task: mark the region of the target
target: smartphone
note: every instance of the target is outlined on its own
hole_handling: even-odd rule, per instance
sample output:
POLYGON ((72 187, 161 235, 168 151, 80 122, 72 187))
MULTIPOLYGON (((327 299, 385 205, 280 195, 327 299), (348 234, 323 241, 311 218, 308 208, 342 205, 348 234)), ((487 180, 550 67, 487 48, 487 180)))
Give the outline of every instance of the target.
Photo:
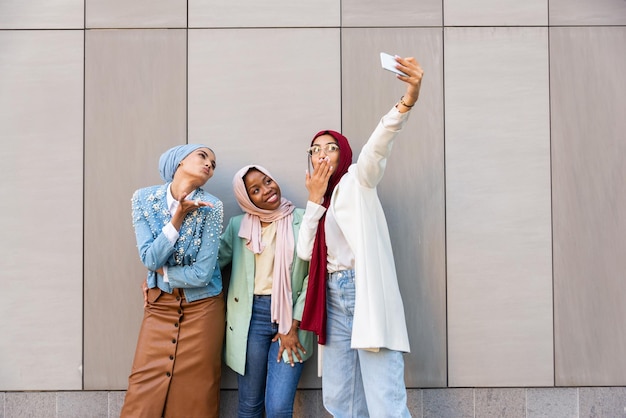
POLYGON ((392 72, 401 75, 406 76, 408 75, 404 73, 396 68, 394 67, 398 64, 397 63, 394 56, 388 54, 381 51, 380 56, 382 68, 392 72))

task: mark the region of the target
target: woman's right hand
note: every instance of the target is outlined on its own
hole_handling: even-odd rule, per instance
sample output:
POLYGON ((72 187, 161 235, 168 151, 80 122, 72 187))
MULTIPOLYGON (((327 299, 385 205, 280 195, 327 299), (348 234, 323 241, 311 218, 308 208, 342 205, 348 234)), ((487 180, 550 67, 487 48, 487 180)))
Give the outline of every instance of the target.
POLYGON ((300 352, 306 354, 306 351, 300 342, 298 335, 298 330, 300 321, 296 320, 293 320, 291 328, 287 334, 283 334, 277 333, 272 340, 272 342, 280 341, 279 351, 277 357, 277 362, 280 362, 285 351, 287 352, 288 362, 294 368, 296 360, 301 364, 303 361, 300 352))
POLYGON ((309 192, 309 201, 319 204, 323 204, 323 199, 327 189, 329 180, 334 171, 335 167, 330 166, 328 159, 322 159, 317 163, 317 167, 312 174, 307 171, 306 174, 305 183, 306 187, 309 192))
POLYGON ((182 223, 184 219, 188 213, 198 209, 206 206, 213 207, 213 203, 201 201, 199 199, 193 200, 187 200, 186 198, 191 193, 183 193, 178 201, 179 204, 171 220, 172 225, 178 230, 180 230, 182 223))

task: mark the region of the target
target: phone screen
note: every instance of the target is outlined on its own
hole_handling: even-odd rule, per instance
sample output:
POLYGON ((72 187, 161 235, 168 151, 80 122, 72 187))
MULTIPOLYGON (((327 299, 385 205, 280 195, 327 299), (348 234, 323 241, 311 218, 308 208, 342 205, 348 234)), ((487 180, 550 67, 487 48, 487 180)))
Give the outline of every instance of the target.
POLYGON ((394 67, 397 63, 394 56, 391 55, 383 52, 381 52, 380 55, 382 68, 383 68, 396 74, 406 76, 408 75, 404 73, 396 68, 394 67))

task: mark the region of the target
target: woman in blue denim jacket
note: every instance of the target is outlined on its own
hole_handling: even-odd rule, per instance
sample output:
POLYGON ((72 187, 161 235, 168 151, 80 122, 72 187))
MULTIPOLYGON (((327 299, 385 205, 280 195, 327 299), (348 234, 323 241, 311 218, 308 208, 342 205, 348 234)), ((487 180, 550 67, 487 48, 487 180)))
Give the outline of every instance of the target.
POLYGON ((159 161, 159 168, 164 184, 136 190, 132 198, 132 213, 140 259, 148 271, 145 286, 145 310, 121 417, 218 417, 221 368, 221 355, 224 336, 225 314, 221 274, 217 262, 220 235, 223 222, 223 206, 220 200, 200 188, 212 177, 215 169, 215 155, 212 150, 202 144, 189 144, 171 148, 162 155, 159 161))

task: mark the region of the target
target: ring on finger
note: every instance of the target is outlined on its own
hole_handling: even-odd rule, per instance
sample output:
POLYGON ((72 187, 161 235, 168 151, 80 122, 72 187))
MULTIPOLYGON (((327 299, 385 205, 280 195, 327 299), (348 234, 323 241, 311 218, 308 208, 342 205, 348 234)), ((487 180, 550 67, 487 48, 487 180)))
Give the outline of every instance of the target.
POLYGON ((195 206, 199 206, 199 203, 200 199, 196 199, 194 200, 195 206))

